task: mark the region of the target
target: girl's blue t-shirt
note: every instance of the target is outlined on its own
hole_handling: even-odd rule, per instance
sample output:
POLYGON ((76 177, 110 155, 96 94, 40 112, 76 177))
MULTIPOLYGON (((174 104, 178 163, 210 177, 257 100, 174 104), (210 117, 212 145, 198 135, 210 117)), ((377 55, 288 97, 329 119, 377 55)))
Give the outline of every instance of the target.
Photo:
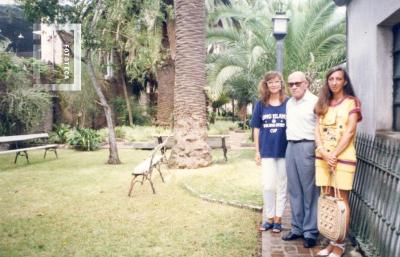
POLYGON ((285 153, 287 145, 286 130, 286 106, 288 99, 287 97, 282 104, 278 106, 272 106, 270 105, 266 107, 262 102, 258 101, 254 109, 250 125, 254 128, 260 128, 259 139, 260 154, 261 158, 281 158, 285 157, 285 153))

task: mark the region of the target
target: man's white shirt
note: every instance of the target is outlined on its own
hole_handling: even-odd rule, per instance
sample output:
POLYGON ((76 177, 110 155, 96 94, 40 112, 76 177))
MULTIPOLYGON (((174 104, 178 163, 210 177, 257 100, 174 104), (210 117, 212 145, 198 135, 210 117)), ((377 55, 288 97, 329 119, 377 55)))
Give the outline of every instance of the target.
POLYGON ((287 107, 287 128, 286 130, 287 140, 300 140, 304 139, 309 140, 315 140, 315 128, 316 116, 314 113, 314 109, 315 105, 318 100, 318 97, 314 95, 307 89, 304 95, 300 100, 296 100, 293 96, 288 100, 287 107))

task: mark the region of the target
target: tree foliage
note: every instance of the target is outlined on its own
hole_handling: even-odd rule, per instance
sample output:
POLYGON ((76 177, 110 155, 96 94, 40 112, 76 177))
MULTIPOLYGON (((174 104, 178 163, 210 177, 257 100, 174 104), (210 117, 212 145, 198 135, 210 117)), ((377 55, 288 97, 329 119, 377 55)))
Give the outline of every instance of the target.
MULTIPOLYGON (((33 73, 33 64, 36 60, 19 58, 12 54, 0 52, 0 135, 10 135, 14 133, 23 133, 38 125, 44 116, 45 111, 49 106, 51 96, 40 88, 32 87, 33 81, 32 75, 33 73)), ((40 70, 44 73, 48 70, 46 66, 43 63, 40 70)))
POLYGON ((315 82, 312 87, 313 91, 318 91, 318 81, 329 67, 345 62, 345 21, 344 16, 337 13, 333 2, 321 0, 307 2, 273 1, 268 2, 259 0, 250 1, 238 0, 227 6, 223 5, 218 6, 209 16, 210 23, 214 24, 222 18, 229 18, 235 21, 233 25, 219 26, 209 28, 207 37, 209 45, 212 45, 212 50, 208 55, 207 61, 209 97, 215 99, 224 92, 243 103, 250 102, 257 96, 257 84, 264 73, 269 70, 274 70, 276 61, 275 52, 275 40, 272 33, 272 18, 278 8, 286 9, 290 19, 287 36, 285 42, 284 78, 292 71, 299 70, 303 71, 315 82))

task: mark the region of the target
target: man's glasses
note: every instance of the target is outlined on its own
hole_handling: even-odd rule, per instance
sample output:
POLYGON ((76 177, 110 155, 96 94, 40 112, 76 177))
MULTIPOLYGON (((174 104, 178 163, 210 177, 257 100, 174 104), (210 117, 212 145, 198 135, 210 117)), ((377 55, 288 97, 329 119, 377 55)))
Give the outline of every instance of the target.
POLYGON ((299 82, 289 82, 288 84, 291 89, 295 84, 297 86, 295 87, 300 87, 303 82, 301 81, 297 81, 299 82))

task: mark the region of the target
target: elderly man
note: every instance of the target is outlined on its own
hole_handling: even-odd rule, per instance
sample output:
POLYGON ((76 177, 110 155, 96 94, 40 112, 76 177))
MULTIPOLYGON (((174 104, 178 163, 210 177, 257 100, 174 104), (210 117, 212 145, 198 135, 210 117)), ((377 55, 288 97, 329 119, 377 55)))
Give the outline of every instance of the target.
POLYGON ((317 222, 317 203, 319 192, 315 184, 315 148, 314 135, 316 118, 314 112, 314 107, 318 98, 308 90, 308 82, 304 73, 297 71, 289 75, 288 79, 288 83, 292 97, 289 100, 287 104, 287 128, 286 132, 288 143, 286 154, 286 166, 288 181, 288 190, 290 198, 292 219, 292 224, 291 231, 282 237, 283 240, 293 240, 299 238, 304 238, 304 247, 309 248, 315 246, 318 235, 317 222))

